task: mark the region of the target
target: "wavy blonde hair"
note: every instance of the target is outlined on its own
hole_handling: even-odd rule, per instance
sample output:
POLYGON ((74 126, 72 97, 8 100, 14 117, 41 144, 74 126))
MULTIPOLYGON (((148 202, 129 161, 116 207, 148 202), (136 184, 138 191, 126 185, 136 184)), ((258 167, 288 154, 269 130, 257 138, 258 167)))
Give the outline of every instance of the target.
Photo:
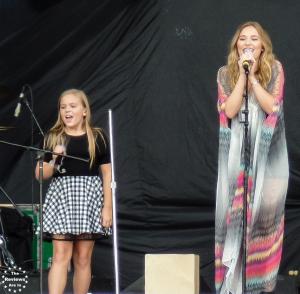
POLYGON ((87 95, 81 90, 75 89, 70 89, 61 93, 61 94, 58 100, 58 116, 56 121, 52 128, 49 131, 44 141, 44 147, 54 151, 55 146, 60 145, 66 145, 66 139, 65 126, 62 119, 60 112, 60 106, 62 98, 67 95, 71 94, 79 98, 86 112, 83 123, 83 130, 85 130, 88 140, 88 149, 90 157, 90 166, 91 168, 95 160, 96 154, 96 145, 97 145, 96 141, 98 136, 100 135, 106 148, 106 143, 103 134, 103 130, 99 128, 95 128, 91 126, 91 112, 89 103, 87 95))
POLYGON ((256 74, 259 81, 262 86, 266 89, 268 84, 271 80, 272 72, 272 67, 275 61, 275 56, 273 53, 272 43, 270 38, 268 34, 262 27, 258 22, 253 21, 249 21, 240 25, 237 29, 230 43, 229 48, 229 52, 227 60, 227 66, 230 79, 230 83, 231 89, 233 89, 239 77, 239 69, 238 62, 239 56, 238 52, 237 45, 238 40, 241 33, 244 28, 250 26, 254 27, 257 31, 261 40, 262 44, 263 51, 261 53, 258 61, 258 65, 256 74))

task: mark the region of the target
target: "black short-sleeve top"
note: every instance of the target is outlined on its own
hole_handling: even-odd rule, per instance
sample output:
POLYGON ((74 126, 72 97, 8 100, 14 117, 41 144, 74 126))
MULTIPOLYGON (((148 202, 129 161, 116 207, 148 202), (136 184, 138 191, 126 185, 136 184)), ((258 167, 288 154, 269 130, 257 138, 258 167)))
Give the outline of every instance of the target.
MULTIPOLYGON (((53 177, 72 176, 92 176, 99 175, 99 169, 100 165, 110 163, 110 152, 109 143, 107 137, 103 131, 101 132, 102 136, 98 133, 96 140, 95 154, 95 158, 92 166, 90 168, 90 160, 87 162, 81 161, 71 158, 66 157, 58 160, 61 164, 58 170, 54 173, 53 177)), ((88 148, 88 139, 87 134, 76 136, 66 135, 66 154, 86 159, 90 159, 88 148)), ((46 153, 45 156, 44 161, 49 162, 52 158, 52 153, 46 153)))

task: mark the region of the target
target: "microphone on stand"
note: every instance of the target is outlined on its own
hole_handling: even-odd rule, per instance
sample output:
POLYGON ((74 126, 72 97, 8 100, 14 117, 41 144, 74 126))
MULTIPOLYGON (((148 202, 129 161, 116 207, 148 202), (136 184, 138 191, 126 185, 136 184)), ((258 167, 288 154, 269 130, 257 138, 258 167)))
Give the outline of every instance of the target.
POLYGON ((15 107, 14 115, 16 118, 19 117, 21 110, 22 105, 22 101, 25 97, 24 90, 25 90, 25 86, 23 86, 21 92, 19 96, 19 98, 16 108, 15 107))
MULTIPOLYGON (((246 73, 249 73, 250 67, 252 64, 252 60, 250 59, 248 60, 244 60, 242 63, 242 65, 246 73)), ((247 55, 251 54, 252 56, 253 52, 253 49, 251 48, 245 48, 243 51, 244 54, 249 54, 247 55)))

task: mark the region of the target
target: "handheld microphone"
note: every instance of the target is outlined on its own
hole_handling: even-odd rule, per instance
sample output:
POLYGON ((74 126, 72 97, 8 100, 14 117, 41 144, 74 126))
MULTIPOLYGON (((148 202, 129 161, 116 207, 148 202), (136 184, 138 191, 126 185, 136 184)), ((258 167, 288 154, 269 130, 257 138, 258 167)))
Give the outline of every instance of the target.
POLYGON ((23 85, 22 89, 21 93, 20 93, 18 102, 14 112, 14 116, 17 117, 19 117, 21 111, 22 103, 22 98, 23 100, 25 96, 24 92, 25 88, 23 85))
POLYGON ((55 160, 55 164, 60 166, 61 165, 62 165, 63 156, 61 155, 57 155, 56 159, 55 160))
MULTIPOLYGON (((252 60, 250 59, 248 60, 244 60, 242 64, 243 67, 246 73, 249 73, 250 67, 252 63, 252 60)), ((244 54, 250 55, 251 54, 252 56, 253 52, 253 49, 251 48, 245 48, 243 51, 244 54)))
POLYGON ((65 173, 66 173, 66 169, 62 167, 63 165, 64 157, 61 155, 57 155, 57 156, 55 160, 55 166, 57 171, 62 174, 65 173))
MULTIPOLYGON (((251 67, 252 61, 250 60, 244 60, 242 63, 242 65, 246 73, 249 73, 250 65, 251 67)), ((253 49, 251 48, 245 48, 243 51, 243 53, 248 55, 251 54, 252 56, 253 52, 253 49)))

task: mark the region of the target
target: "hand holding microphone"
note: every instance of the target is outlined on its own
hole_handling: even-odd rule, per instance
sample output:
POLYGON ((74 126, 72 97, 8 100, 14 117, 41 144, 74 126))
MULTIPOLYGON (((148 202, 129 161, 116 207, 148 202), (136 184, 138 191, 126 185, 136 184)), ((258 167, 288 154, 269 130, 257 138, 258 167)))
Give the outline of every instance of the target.
POLYGON ((243 48, 243 53, 240 57, 240 62, 239 62, 241 66, 246 74, 249 74, 250 70, 253 66, 256 61, 253 55, 253 49, 251 48, 245 48, 244 50, 243 48))
MULTIPOLYGON (((49 162, 57 171, 61 173, 65 173, 67 171, 64 169, 60 167, 62 166, 64 157, 60 155, 57 155, 53 154, 53 159, 49 162)), ((57 153, 64 154, 66 154, 66 149, 64 145, 57 145, 54 149, 53 151, 57 153)))
MULTIPOLYGON (((56 146, 53 151, 56 153, 63 154, 65 154, 65 146, 63 145, 56 145, 56 146)), ((57 164, 61 164, 62 158, 62 156, 61 155, 57 155, 53 154, 53 159, 56 165, 57 164)))

